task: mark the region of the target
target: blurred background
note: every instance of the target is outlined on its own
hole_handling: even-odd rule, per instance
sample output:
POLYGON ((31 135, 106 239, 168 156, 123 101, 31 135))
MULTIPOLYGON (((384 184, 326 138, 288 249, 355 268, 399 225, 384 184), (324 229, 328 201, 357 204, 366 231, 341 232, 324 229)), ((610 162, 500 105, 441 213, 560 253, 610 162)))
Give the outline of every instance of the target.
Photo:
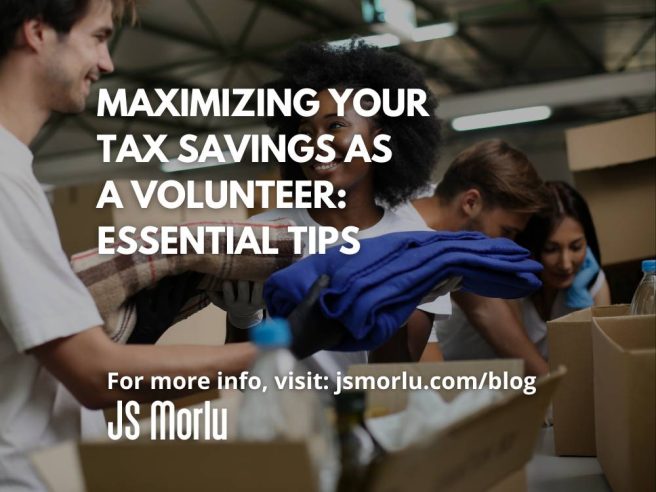
MULTIPOLYGON (((437 113, 444 123, 445 142, 438 172, 442 171, 457 152, 476 140, 492 137, 506 138, 528 154, 546 179, 569 179, 563 129, 653 111, 655 104, 655 3, 651 0, 572 0, 568 1, 522 0, 150 0, 139 7, 140 24, 119 29, 111 42, 116 71, 96 84, 97 88, 258 87, 276 76, 276 62, 287 49, 299 41, 320 39, 329 41, 387 33, 391 39, 381 39, 389 48, 411 59, 423 69, 441 103, 437 113), (545 105, 552 110, 547 120, 511 126, 459 132, 450 126, 455 117, 501 110, 545 105), (414 16, 420 35, 402 35, 407 16, 414 16)), ((79 116, 55 116, 33 145, 38 178, 52 184, 73 184, 121 176, 158 176, 157 165, 104 165, 99 162, 98 133, 166 133, 170 135, 260 131, 260 120, 219 118, 95 118, 96 94, 91 95, 87 112, 79 116)), ((236 165, 204 172, 210 176, 251 177, 262 171, 261 166, 236 165)))
MULTIPOLYGON (((258 87, 276 77, 277 62, 288 48, 303 40, 340 41, 356 35, 409 58, 422 68, 440 102, 438 114, 443 123, 444 142, 435 178, 437 182, 455 154, 476 141, 491 138, 504 138, 528 154, 543 178, 575 182, 591 203, 601 238, 604 264, 618 265, 654 254, 653 223, 656 144, 653 137, 656 79, 655 3, 651 0, 413 0, 151 0, 140 5, 138 25, 118 28, 110 44, 116 69, 97 84, 82 115, 54 115, 33 144, 36 175, 51 191, 65 249, 70 253, 95 246, 98 223, 141 225, 175 223, 190 219, 190 211, 141 210, 128 206, 123 210, 94 210, 99 190, 106 179, 251 179, 275 176, 275 166, 243 162, 172 173, 163 172, 158 163, 102 164, 97 133, 168 134, 169 138, 186 134, 238 134, 266 132, 260 120, 247 118, 95 117, 99 87, 135 89, 258 87), (523 123, 468 130, 460 117, 525 108, 523 123), (637 124, 572 137, 567 130, 643 115, 637 124), (615 226, 629 216, 633 229, 622 232, 615 226), (608 160, 609 150, 598 143, 617 149, 619 141, 624 150, 608 160), (614 202, 630 207, 618 216, 614 202), (643 135, 640 142, 627 141, 627 137, 643 135), (641 229, 642 241, 631 231, 641 229), (610 189, 616 201, 607 202, 610 189)), ((251 211, 194 212, 211 219, 245 217, 251 211)), ((626 281, 633 288, 636 282, 633 276, 626 281)))

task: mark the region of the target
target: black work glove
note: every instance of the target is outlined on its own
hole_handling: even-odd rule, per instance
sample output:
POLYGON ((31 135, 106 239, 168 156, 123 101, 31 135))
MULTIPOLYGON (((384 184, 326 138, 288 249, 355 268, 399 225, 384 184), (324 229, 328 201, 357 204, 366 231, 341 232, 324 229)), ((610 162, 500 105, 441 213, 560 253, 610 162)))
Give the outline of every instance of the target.
POLYGON ((129 344, 154 344, 173 323, 182 308, 190 298, 197 294, 197 286, 205 274, 195 272, 188 272, 178 275, 165 277, 157 282, 152 288, 143 289, 132 297, 136 305, 137 323, 127 342, 129 344))
POLYGON ((337 321, 326 318, 322 312, 318 302, 319 294, 330 284, 330 277, 322 274, 314 283, 305 297, 287 318, 292 334, 292 343, 290 350, 298 359, 302 359, 322 350, 327 350, 336 346, 345 334, 345 328, 337 321))

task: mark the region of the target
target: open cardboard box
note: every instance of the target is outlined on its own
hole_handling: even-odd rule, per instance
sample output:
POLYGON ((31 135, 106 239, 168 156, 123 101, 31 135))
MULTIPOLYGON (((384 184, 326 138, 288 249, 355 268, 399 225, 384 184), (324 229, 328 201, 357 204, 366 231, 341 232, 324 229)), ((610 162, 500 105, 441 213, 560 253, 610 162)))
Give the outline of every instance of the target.
POLYGON ((593 356, 592 341, 593 317, 614 317, 628 314, 629 305, 608 306, 587 308, 547 322, 547 336, 549 351, 549 363, 552 371, 563 365, 567 368, 567 375, 560 384, 553 398, 553 418, 555 453, 561 456, 596 456, 593 381, 593 356))
MULTIPOLYGON (((302 442, 246 443, 242 442, 169 442, 140 440, 136 441, 70 443, 36 453, 32 456, 35 466, 54 492, 99 492, 121 490, 196 491, 217 490, 248 492, 275 491, 316 491, 306 444, 302 442)), ((459 491, 486 490, 503 480, 500 490, 522 490, 525 486, 520 471, 531 456, 539 428, 556 385, 563 373, 556 373, 536 383, 537 392, 531 396, 513 393, 439 432, 425 444, 391 454, 384 461, 373 491, 459 491)), ((427 364, 387 364, 352 367, 353 374, 397 374, 403 370, 426 375, 480 375, 486 371, 519 376, 523 375, 523 363, 517 359, 427 364)), ((405 405, 405 393, 400 391, 369 392, 369 406, 394 411, 401 410, 405 405)), ((212 401, 213 408, 227 408, 230 416, 237 415, 239 395, 212 401)), ((456 394, 452 393, 444 396, 450 399, 456 394)), ((235 417, 228 421, 234 426, 235 417)))
POLYGON ((656 151, 656 112, 566 130, 566 137, 569 166, 573 173, 576 186, 588 203, 595 225, 602 253, 603 265, 609 265, 652 257, 656 251, 656 151))
POLYGON ((656 315, 643 316, 628 316, 609 318, 594 318, 593 342, 594 354, 594 389, 597 455, 603 470, 614 492, 645 491, 656 491, 656 474, 654 469, 656 455, 656 315))
MULTIPOLYGON (((561 369, 536 383, 537 392, 530 396, 510 391, 502 400, 492 404, 438 432, 424 443, 411 446, 400 452, 389 454, 374 481, 373 492, 421 492, 448 491, 525 490, 522 472, 524 465, 530 460, 541 425, 555 388, 565 371, 561 369)), ((483 361, 464 361, 429 364, 376 364, 352 366, 349 373, 355 375, 393 375, 403 371, 416 375, 479 376, 489 370, 496 374, 523 375, 523 361, 498 359, 483 361)), ((368 395, 368 407, 378 410, 382 408, 392 411, 401 411, 407 404, 407 393, 391 391, 370 391, 368 395)), ((447 401, 453 399, 458 391, 440 392, 447 401)))

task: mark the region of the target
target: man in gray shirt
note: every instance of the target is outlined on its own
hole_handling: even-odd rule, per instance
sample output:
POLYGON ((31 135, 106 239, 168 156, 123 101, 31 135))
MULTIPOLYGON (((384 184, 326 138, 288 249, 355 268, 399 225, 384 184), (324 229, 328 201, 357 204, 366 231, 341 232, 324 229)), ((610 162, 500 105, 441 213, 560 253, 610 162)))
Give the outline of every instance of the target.
POLYGON ((153 375, 190 375, 216 377, 218 370, 227 375, 240 373, 252 363, 257 350, 250 342, 226 346, 156 346, 115 344, 103 333, 100 316, 88 292, 71 270, 61 246, 52 212, 32 170, 32 155, 28 146, 53 111, 75 113, 82 111, 92 83, 113 69, 107 43, 113 29, 113 21, 125 9, 133 10, 133 0, 0 0, 0 396, 0 490, 45 490, 45 486, 30 467, 25 454, 37 448, 80 436, 80 404, 93 409, 108 407, 120 399, 144 401, 181 396, 175 393, 157 394, 144 385, 141 390, 107 389, 107 373, 114 370, 123 375, 149 377, 153 375))

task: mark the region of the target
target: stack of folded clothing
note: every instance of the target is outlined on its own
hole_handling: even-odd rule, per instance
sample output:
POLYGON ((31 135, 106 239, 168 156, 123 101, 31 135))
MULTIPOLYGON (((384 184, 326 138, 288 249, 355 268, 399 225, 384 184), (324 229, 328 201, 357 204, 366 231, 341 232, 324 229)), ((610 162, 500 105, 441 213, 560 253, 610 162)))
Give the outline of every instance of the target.
MULTIPOLYGON (((154 343, 168 327, 206 307, 210 302, 207 292, 220 291, 223 280, 239 280, 264 281, 274 272, 288 266, 301 256, 293 253, 293 236, 288 230, 291 221, 279 221, 268 223, 241 223, 225 221, 183 224, 189 228, 212 225, 233 227, 235 237, 239 237, 244 227, 251 228, 259 242, 265 227, 269 229, 269 244, 280 252, 276 255, 184 254, 167 255, 158 253, 146 255, 137 252, 130 255, 113 254, 101 256, 96 249, 74 255, 71 260, 72 268, 89 290, 104 321, 104 328, 109 337, 116 342, 154 343)), ((206 242, 211 242, 210 234, 206 232, 206 242)))
POLYGON ((355 255, 342 255, 337 248, 331 248, 323 255, 310 256, 271 276, 264 285, 264 295, 269 313, 274 316, 286 317, 303 298, 314 281, 324 273, 331 277, 330 286, 323 291, 319 299, 321 309, 326 318, 338 321, 346 328, 345 336, 333 350, 370 350, 383 344, 404 324, 412 312, 432 289, 447 278, 462 277, 462 289, 482 296, 500 298, 513 298, 526 297, 542 285, 535 274, 541 271, 541 265, 529 258, 529 252, 512 241, 502 238, 493 239, 476 232, 449 233, 443 232, 419 231, 395 233, 360 241, 360 251, 355 255))

